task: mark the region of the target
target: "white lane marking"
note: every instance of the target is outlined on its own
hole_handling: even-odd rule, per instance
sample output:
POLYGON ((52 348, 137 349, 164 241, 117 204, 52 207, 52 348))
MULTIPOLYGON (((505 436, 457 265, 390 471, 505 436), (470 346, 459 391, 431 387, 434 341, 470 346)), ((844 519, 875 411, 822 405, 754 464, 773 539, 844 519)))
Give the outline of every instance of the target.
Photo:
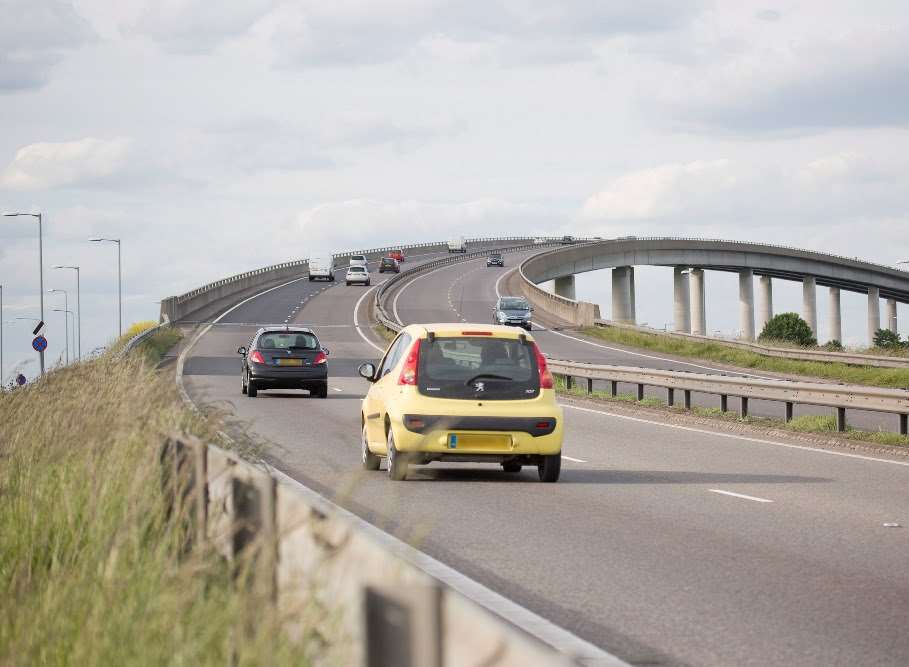
POLYGON ((816 453, 891 464, 902 466, 909 466, 909 461, 898 461, 811 447, 785 443, 729 433, 725 433, 661 422, 582 407, 565 403, 560 404, 565 408, 646 424, 718 437, 806 451, 816 453))
MULTIPOLYGON (((582 343, 607 350, 619 352, 630 355, 644 358, 662 361, 674 364, 679 364, 701 369, 713 371, 718 373, 739 375, 745 377, 750 377, 758 379, 773 380, 777 380, 780 378, 776 378, 712 367, 700 365, 688 362, 630 351, 625 349, 608 346, 568 335, 561 332, 549 329, 551 333, 582 343)), ((539 327, 543 330, 547 329, 539 327)))
POLYGON ((341 392, 344 390, 340 389, 342 388, 332 387, 332 390, 336 392, 341 392))
POLYGON ((561 455, 561 458, 572 462, 581 463, 587 463, 588 461, 571 457, 566 455, 561 455))
POLYGON ((355 329, 364 341, 379 352, 381 355, 385 351, 377 345, 364 334, 359 325, 358 312, 361 305, 367 295, 379 286, 379 283, 363 293, 353 309, 353 321, 355 329))
POLYGON ((773 500, 756 497, 718 489, 709 489, 710 492, 720 494, 737 498, 744 499, 761 503, 773 503, 773 500))
POLYGON ((495 284, 495 292, 497 298, 501 298, 502 295, 500 291, 500 284, 503 279, 507 276, 514 272, 516 269, 516 267, 502 273, 497 280, 495 284))

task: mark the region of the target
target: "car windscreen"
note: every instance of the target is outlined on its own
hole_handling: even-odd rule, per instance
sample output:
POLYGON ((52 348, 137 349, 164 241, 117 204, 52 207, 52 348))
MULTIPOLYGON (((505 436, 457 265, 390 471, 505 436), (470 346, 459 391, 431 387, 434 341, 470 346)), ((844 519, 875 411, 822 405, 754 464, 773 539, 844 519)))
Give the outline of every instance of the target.
POLYGON ((365 272, 365 268, 357 266, 355 267, 351 267, 349 268, 349 272, 357 273, 361 273, 365 272))
POLYGON ((530 306, 528 302, 521 298, 502 298, 499 303, 499 308, 502 310, 528 310, 530 306))
POLYGON ((514 400, 535 398, 540 392, 539 374, 532 346, 517 339, 470 336, 466 337, 439 337, 421 340, 420 357, 417 376, 419 392, 427 396, 441 398, 481 400, 514 400))
POLYGON ((362 255, 353 255, 355 256, 351 256, 350 261, 366 261, 366 257, 362 255))
POLYGON ((315 350, 319 349, 319 344, 316 336, 310 333, 300 332, 269 332, 261 335, 257 344, 258 348, 263 350, 276 349, 288 349, 293 348, 309 350, 315 350))

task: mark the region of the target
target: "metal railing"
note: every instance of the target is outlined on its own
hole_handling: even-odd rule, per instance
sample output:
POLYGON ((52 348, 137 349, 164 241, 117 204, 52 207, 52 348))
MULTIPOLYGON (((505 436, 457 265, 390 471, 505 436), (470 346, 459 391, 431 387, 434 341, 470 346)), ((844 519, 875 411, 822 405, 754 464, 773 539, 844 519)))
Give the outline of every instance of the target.
POLYGON ((645 387, 658 387, 667 389, 667 404, 671 407, 675 405, 675 391, 682 391, 684 409, 691 409, 691 396, 693 392, 720 396, 722 411, 727 412, 729 395, 740 399, 740 416, 748 417, 750 399, 780 402, 785 404, 785 421, 791 421, 793 414, 793 405, 800 404, 836 408, 837 430, 846 431, 846 410, 851 409, 895 414, 899 416, 899 434, 907 436, 907 416, 909 412, 909 391, 856 385, 841 385, 780 380, 768 380, 619 366, 600 365, 557 359, 547 359, 552 374, 565 378, 566 388, 570 390, 577 378, 586 379, 586 393, 593 393, 593 381, 609 382, 611 396, 617 396, 619 383, 636 385, 636 400, 643 400, 645 387))
POLYGON ((437 667, 460 664, 511 665, 597 665, 603 667, 627 667, 625 663, 487 589, 352 514, 263 463, 253 464, 230 452, 190 436, 176 434, 166 439, 160 456, 164 494, 172 513, 186 526, 185 550, 206 543, 227 561, 235 586, 258 587, 271 611, 299 630, 300 611, 313 603, 313 595, 332 603, 337 635, 325 637, 327 650, 338 664, 437 667))
POLYGON ((167 327, 171 326, 169 321, 165 321, 155 326, 148 328, 132 337, 117 353, 117 358, 121 359, 125 357, 143 342, 156 333, 167 327))

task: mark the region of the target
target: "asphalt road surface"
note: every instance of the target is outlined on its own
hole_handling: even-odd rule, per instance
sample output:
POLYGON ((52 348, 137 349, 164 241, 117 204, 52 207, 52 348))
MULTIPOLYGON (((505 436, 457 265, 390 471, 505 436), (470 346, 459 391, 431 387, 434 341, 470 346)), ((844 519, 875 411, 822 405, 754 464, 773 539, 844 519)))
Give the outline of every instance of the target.
MULTIPOLYGON (((441 464, 413 468, 409 481, 394 484, 381 472, 363 472, 359 461, 360 401, 368 384, 356 375, 357 364, 380 356, 366 321, 370 289, 340 284, 314 294, 306 280, 259 296, 230 314, 233 322, 289 322, 313 326, 330 351, 328 400, 293 391, 262 392, 255 400, 241 395, 237 349, 255 328, 233 324, 213 327, 196 345, 184 368, 189 395, 228 407, 254 436, 267 443, 268 455, 280 469, 367 519, 506 596, 630 662, 645 665, 909 665, 909 530, 885 524, 909 525, 909 465, 903 461, 806 448, 786 441, 764 441, 624 416, 581 402, 565 402, 566 432, 562 478, 555 486, 538 483, 535 469, 511 476, 496 466, 441 464)), ((408 287, 398 299, 398 312, 405 321, 453 320, 457 315, 489 323, 498 271, 475 262, 440 270, 408 287)), ((545 351, 555 357, 557 333, 535 332, 545 351)), ((579 359, 599 360, 597 348, 565 339, 585 352, 579 359)))

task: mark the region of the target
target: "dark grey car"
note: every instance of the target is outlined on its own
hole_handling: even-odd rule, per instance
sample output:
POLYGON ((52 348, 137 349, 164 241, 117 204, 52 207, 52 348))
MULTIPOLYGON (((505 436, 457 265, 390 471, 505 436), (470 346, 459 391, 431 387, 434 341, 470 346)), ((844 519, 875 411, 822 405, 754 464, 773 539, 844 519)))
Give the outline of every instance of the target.
POLYGON ((327 364, 328 350, 321 345, 316 335, 309 328, 288 326, 278 327, 261 327, 250 341, 249 346, 238 348, 238 354, 242 355, 241 374, 241 392, 251 398, 256 397, 259 390, 276 389, 307 389, 312 397, 327 398, 327 364))
POLYGON ((494 308, 493 323, 501 325, 519 326, 529 331, 531 330, 531 314, 533 309, 529 303, 524 297, 503 296, 498 299, 494 308))
POLYGON ((486 266, 489 267, 493 266, 504 267, 504 260, 502 254, 498 252, 494 252, 489 254, 487 258, 486 266))

